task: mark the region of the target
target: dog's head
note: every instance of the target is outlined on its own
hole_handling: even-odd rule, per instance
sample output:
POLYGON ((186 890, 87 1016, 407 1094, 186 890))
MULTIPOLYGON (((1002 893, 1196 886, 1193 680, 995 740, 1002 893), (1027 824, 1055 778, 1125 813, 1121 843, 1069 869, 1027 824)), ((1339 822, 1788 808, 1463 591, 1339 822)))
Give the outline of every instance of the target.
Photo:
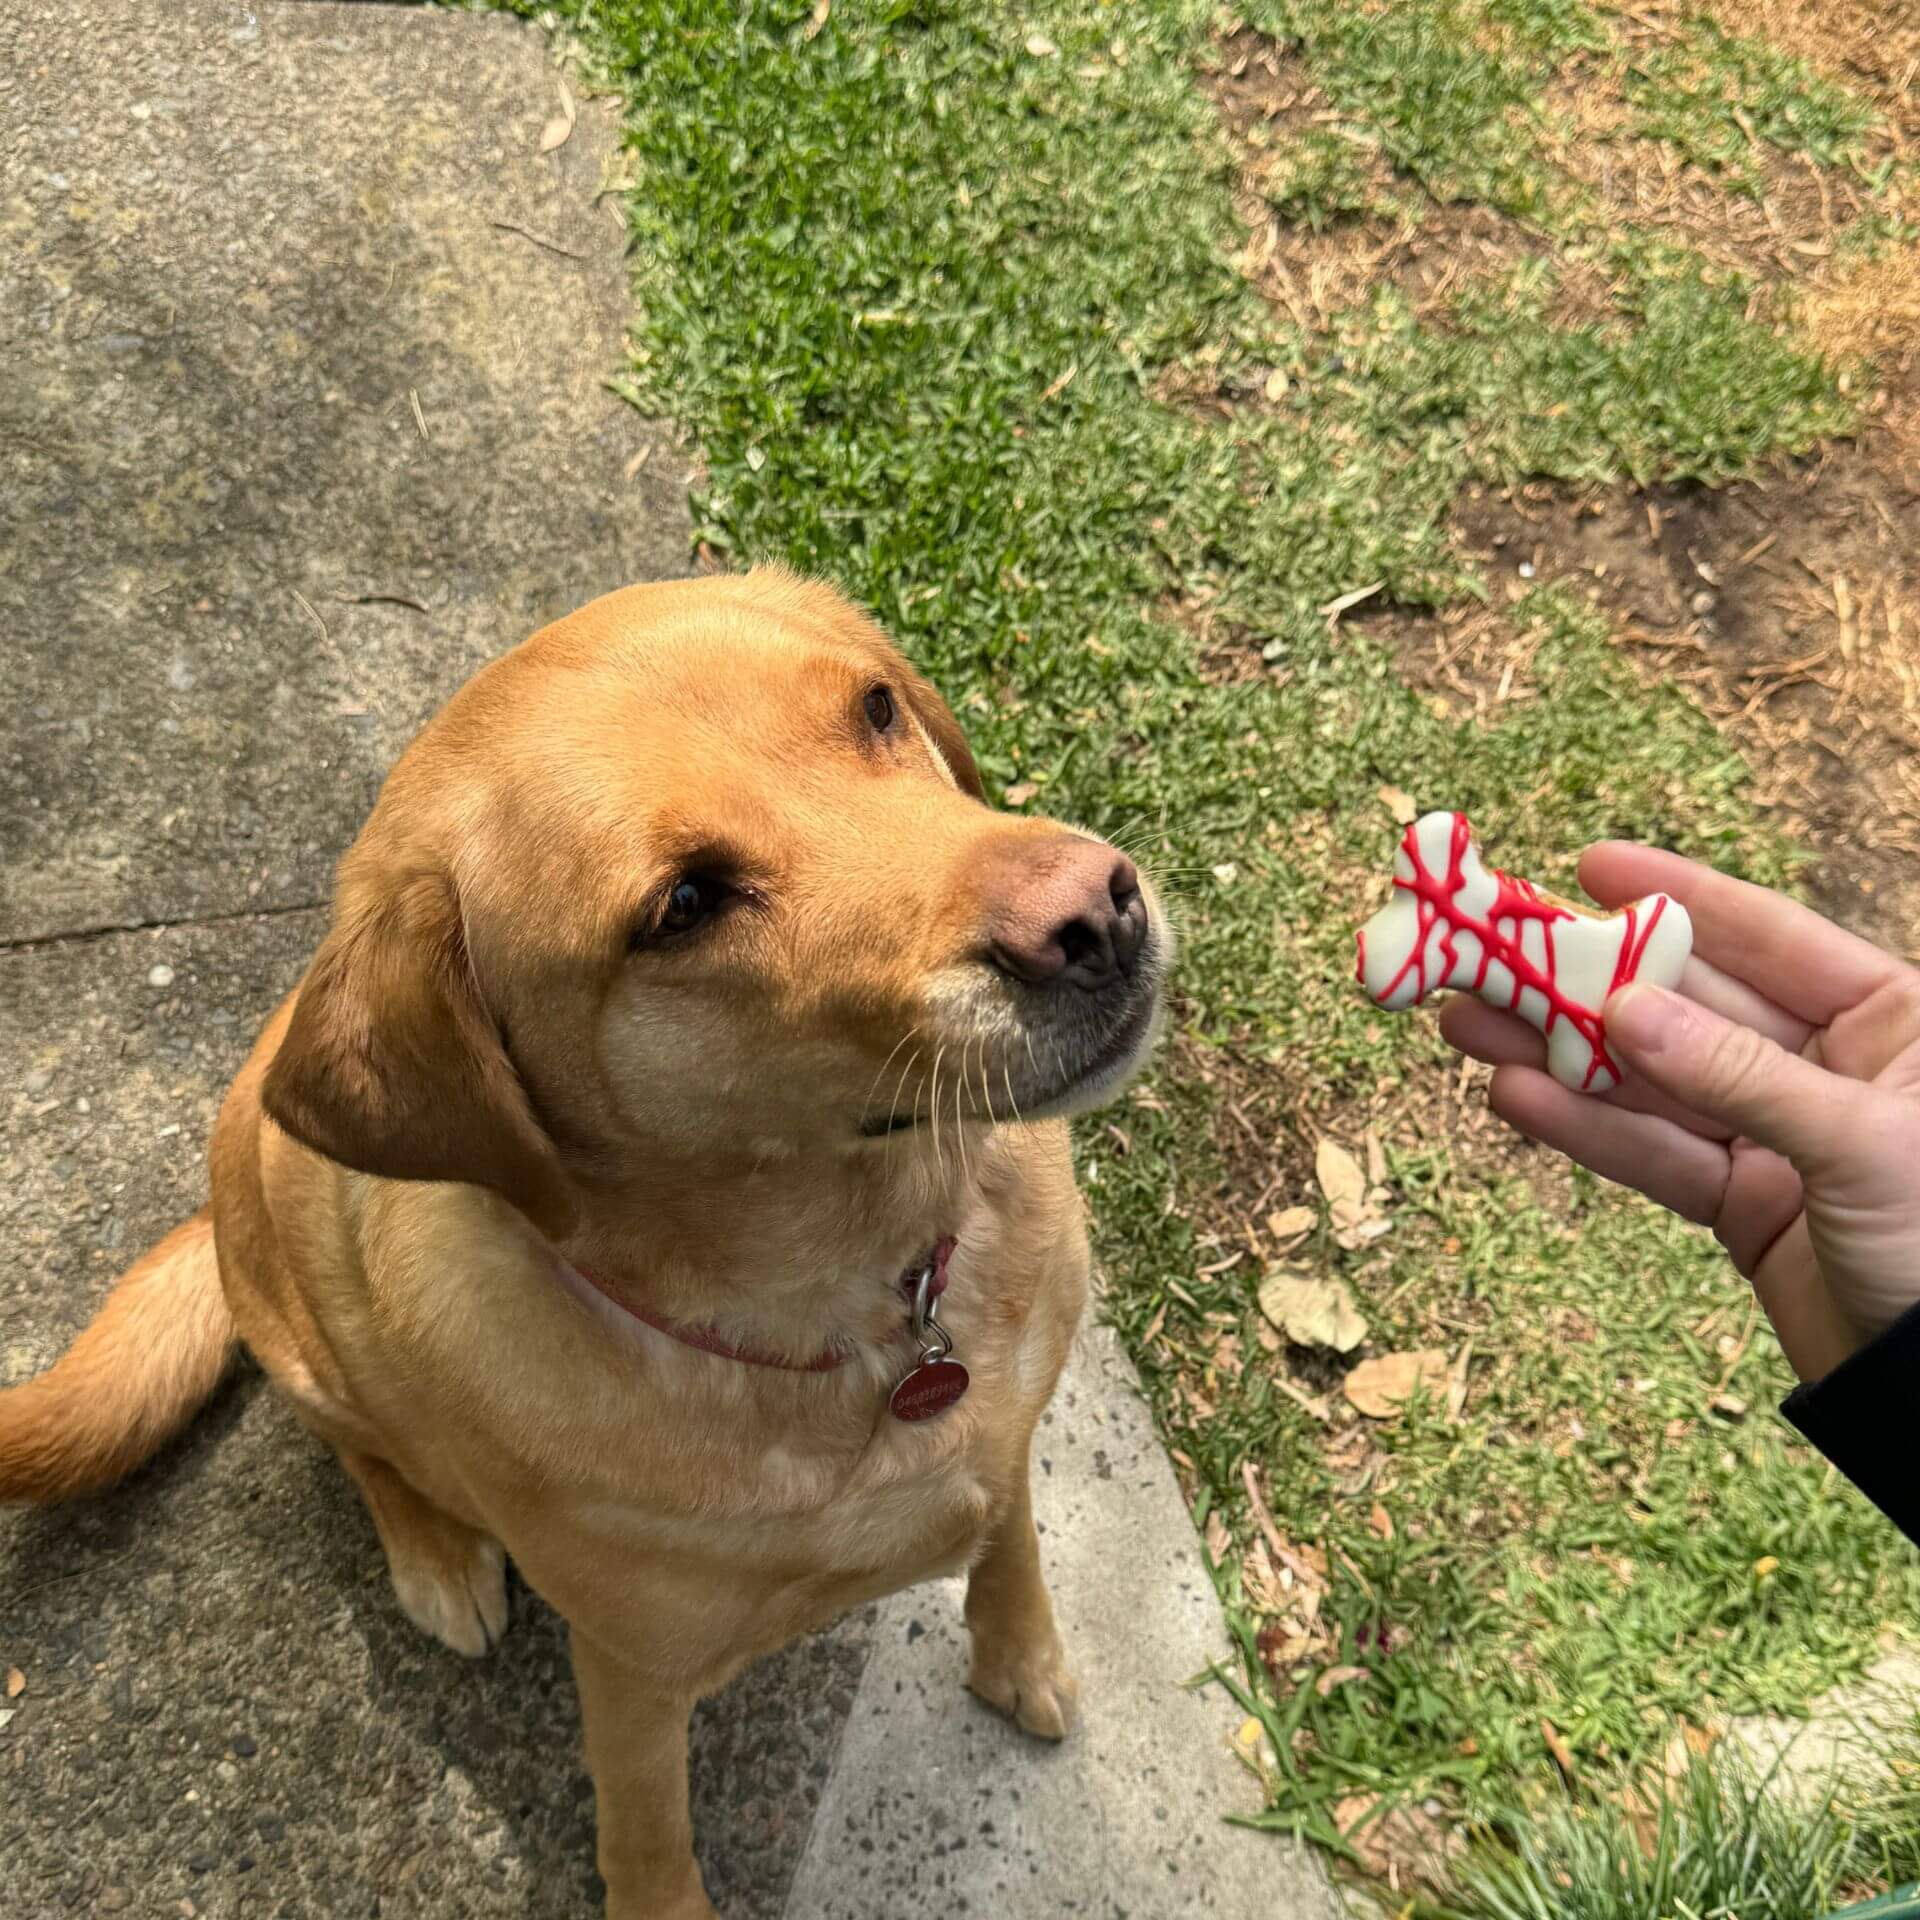
POLYGON ((297 1138, 351 1167, 391 1177, 466 1181, 495 1188, 549 1229, 565 1225, 577 1186, 615 1180, 622 1165, 908 1151, 934 1129, 1036 1119, 1093 1104, 1119 1086, 1149 1049, 1171 944, 1163 915, 1133 864, 1105 842, 1053 823, 993 812, 953 713, 878 629, 828 588, 761 571, 741 578, 643 587, 607 597, 541 633, 476 676, 403 755, 340 873, 335 925, 312 966, 263 1090, 267 1112, 297 1138))

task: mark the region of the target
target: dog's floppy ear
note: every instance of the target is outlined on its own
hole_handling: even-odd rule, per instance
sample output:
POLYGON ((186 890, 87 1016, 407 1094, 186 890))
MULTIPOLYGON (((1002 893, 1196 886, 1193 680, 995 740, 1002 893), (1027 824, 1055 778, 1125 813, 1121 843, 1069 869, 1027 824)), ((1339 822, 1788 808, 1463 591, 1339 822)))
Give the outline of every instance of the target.
POLYGON ((262 1102, 271 1118, 301 1142, 355 1170, 395 1179, 467 1182, 495 1190, 554 1238, 565 1233, 573 1205, 553 1142, 542 1129, 475 982, 451 884, 437 873, 417 873, 343 906, 300 988, 292 1020, 263 1081, 262 1102))
POLYGON ((964 733, 948 704, 931 682, 913 668, 905 667, 900 675, 902 689, 914 715, 929 736, 960 789, 977 799, 985 799, 983 782, 964 733))

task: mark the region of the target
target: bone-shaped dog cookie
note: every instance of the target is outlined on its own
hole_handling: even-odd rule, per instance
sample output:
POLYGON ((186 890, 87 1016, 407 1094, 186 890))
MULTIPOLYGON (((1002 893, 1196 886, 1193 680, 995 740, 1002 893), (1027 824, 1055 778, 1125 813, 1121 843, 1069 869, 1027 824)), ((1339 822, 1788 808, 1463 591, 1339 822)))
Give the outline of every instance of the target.
POLYGON ((1575 906, 1483 863, 1464 814, 1436 810, 1414 821, 1402 838, 1395 863, 1393 899, 1358 932, 1358 981, 1382 1008, 1400 1011, 1445 988, 1469 990, 1491 1004, 1517 1013, 1546 1036, 1549 1071, 1563 1084, 1578 1091, 1605 1092, 1622 1077, 1606 1048, 1602 1011, 1611 992, 1635 979, 1673 988, 1692 950, 1692 927, 1685 908, 1665 894, 1653 894, 1606 915, 1575 906))

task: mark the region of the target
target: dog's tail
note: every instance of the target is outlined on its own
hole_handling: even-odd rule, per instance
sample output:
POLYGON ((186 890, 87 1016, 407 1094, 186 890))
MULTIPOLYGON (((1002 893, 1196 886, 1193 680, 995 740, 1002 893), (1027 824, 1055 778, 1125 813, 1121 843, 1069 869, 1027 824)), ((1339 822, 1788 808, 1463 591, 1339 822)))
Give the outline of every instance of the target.
POLYGON ((236 1328, 219 1282, 210 1209, 204 1207, 145 1254, 116 1283, 96 1317, 52 1368, 12 1389, 0 1391, 0 1503, 43 1504, 103 1489, 151 1457, 211 1396, 237 1344, 236 1328))

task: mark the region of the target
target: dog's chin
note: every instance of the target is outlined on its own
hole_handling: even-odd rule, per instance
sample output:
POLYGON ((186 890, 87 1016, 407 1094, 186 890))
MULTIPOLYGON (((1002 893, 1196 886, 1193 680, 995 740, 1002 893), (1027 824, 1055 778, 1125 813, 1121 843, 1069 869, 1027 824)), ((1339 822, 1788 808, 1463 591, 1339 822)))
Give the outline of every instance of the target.
POLYGON ((1112 1100, 1143 1066, 1151 1052, 1159 1030, 1162 1003, 1158 992, 1147 992, 1088 1063, 1063 1085, 1030 1103, 1022 1100, 1021 1118, 1033 1121, 1068 1116, 1096 1109, 1112 1100))
MULTIPOLYGON (((1029 1085, 1013 1090, 1012 1111, 993 1113, 994 1122, 1028 1122, 1072 1115, 1099 1107, 1111 1100, 1145 1063, 1158 1036, 1163 1000, 1156 984, 1143 987, 1125 1013, 1067 1077, 1050 1085, 1029 1085)), ((867 1119, 860 1128, 862 1139, 875 1140, 925 1127, 930 1116, 921 1112, 901 1112, 867 1119)), ((953 1117, 975 1122, 987 1118, 976 1107, 953 1117)))

